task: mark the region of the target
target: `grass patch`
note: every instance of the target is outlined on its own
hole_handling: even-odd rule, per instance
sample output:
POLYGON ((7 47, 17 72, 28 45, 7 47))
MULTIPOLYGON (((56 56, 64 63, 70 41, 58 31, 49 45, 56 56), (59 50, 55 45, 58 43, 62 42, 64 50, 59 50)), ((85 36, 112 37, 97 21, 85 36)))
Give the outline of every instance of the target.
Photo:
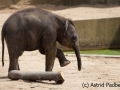
MULTIPOLYGON (((107 49, 105 50, 91 50, 85 51, 81 51, 81 54, 89 54, 102 55, 120 55, 120 49, 107 49)), ((74 51, 66 51, 63 53, 68 54, 75 54, 74 51)))

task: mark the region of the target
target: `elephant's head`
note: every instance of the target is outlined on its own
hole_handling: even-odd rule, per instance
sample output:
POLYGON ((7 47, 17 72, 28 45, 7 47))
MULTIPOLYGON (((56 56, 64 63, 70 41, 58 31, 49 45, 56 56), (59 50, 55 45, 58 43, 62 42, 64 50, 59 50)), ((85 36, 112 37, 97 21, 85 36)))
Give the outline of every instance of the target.
POLYGON ((66 21, 64 25, 64 31, 60 30, 63 32, 58 34, 61 35, 59 34, 63 34, 61 38, 60 37, 58 42, 62 45, 73 49, 75 52, 77 58, 78 66, 78 70, 81 70, 81 60, 80 53, 79 40, 78 35, 77 35, 75 27, 73 23, 71 22, 73 21, 67 20, 66 21))

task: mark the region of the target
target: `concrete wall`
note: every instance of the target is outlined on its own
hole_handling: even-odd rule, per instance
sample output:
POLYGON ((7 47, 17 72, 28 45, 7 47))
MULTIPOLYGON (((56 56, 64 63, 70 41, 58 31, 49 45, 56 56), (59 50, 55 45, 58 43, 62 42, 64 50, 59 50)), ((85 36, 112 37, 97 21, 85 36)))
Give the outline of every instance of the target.
POLYGON ((74 23, 76 27, 76 29, 80 39, 80 43, 81 49, 98 49, 113 48, 120 48, 120 18, 105 18, 107 19, 102 19, 86 20, 74 21, 74 23))
MULTIPOLYGON (((101 49, 116 48, 120 48, 120 18, 106 18, 104 19, 100 19, 86 20, 82 20, 74 21, 75 26, 78 34, 79 35, 79 39, 81 50, 96 49, 101 49)), ((60 48, 65 49, 63 50, 68 50, 70 49, 66 48, 60 46, 60 48)))

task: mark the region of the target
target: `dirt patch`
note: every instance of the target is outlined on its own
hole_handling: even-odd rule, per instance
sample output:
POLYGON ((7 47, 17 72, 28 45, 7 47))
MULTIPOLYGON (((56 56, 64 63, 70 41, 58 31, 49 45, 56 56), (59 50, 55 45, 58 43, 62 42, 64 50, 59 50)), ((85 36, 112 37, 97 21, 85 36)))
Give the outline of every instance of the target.
POLYGON ((48 4, 43 4, 45 5, 18 5, 20 6, 14 5, 10 5, 15 8, 15 9, 7 9, 9 8, 2 9, 1 8, 0 13, 3 14, 7 13, 7 16, 10 12, 12 15, 12 13, 17 11, 20 10, 27 8, 37 8, 35 7, 47 10, 59 15, 64 17, 69 18, 73 20, 81 20, 96 19, 107 18, 120 17, 120 6, 110 5, 83 5, 73 6, 69 6, 69 7, 61 5, 57 6, 48 4), (17 7, 18 10, 16 10, 17 7))
MULTIPOLYGON (((82 55, 82 70, 80 71, 77 70, 77 63, 76 58, 73 54, 73 56, 66 56, 67 59, 71 61, 71 64, 65 67, 60 67, 60 66, 57 59, 56 58, 55 63, 53 71, 60 71, 64 72, 65 78, 65 82, 61 85, 56 85, 54 81, 44 81, 32 82, 20 80, 14 81, 9 80, 7 77, 8 72, 9 60, 7 49, 6 47, 5 52, 5 65, 4 67, 0 66, 0 90, 29 90, 33 89, 36 90, 40 89, 45 90, 78 90, 83 89, 83 87, 87 85, 87 90, 92 90, 94 89, 99 90, 103 89, 104 90, 119 90, 120 86, 120 85, 116 87, 116 85, 120 84, 120 58, 115 58, 95 57, 92 56, 88 57, 83 57, 82 55), (94 87, 92 86, 94 83, 94 87), (104 86, 104 87, 101 86, 105 85, 104 86), (89 88, 88 86, 89 83, 89 88), (111 88, 110 86, 111 84, 111 88), (113 84, 113 88, 112 86, 113 84)), ((73 19, 79 19, 97 18, 98 16, 103 18, 104 16, 109 17, 113 15, 114 17, 119 16, 120 16, 120 13, 117 13, 120 11, 120 7, 103 8, 85 7, 75 7, 77 8, 62 9, 64 10, 56 11, 51 11, 53 12, 69 18, 70 17, 73 19)), ((45 69, 45 57, 42 55, 37 51, 32 51, 34 52, 24 52, 24 53, 19 59, 20 69, 23 71, 44 71, 45 69)), ((0 18, 1 16, 0 23, 0 31, 2 27, 2 26, 5 21, 12 13, 16 11, 17 10, 11 10, 7 9, 5 10, 1 10, 0 13, 0 18)), ((1 60, 2 49, 2 47, 0 43, 0 58, 1 60)))
MULTIPOLYGON (((9 61, 7 56, 6 54, 5 61, 5 65, 4 67, 0 67, 0 89, 3 90, 9 89, 10 90, 22 90, 20 89, 26 90, 30 90, 34 88, 36 90, 40 89, 45 90, 79 90, 83 88, 83 86, 82 88, 83 83, 88 83, 91 85, 92 83, 97 84, 95 83, 100 84, 104 83, 104 87, 94 87, 92 86, 88 88, 88 90, 95 89, 100 89, 107 90, 113 89, 113 87, 106 86, 105 87, 106 83, 114 84, 114 82, 118 84, 120 84, 120 76, 119 78, 120 72, 120 58, 113 58, 95 57, 82 57, 82 70, 80 71, 77 70, 77 64, 76 57, 72 56, 66 56, 69 61, 70 59, 71 63, 71 64, 65 67, 60 67, 60 66, 57 59, 56 58, 55 63, 53 71, 60 71, 64 72, 65 80, 65 82, 61 85, 56 85, 54 81, 44 81, 32 82, 20 80, 14 81, 12 81, 7 78, 6 79, 8 72, 7 74, 9 63, 9 61)), ((33 51, 35 52, 25 52, 24 55, 19 58, 19 62, 21 71, 44 71, 45 67, 45 57, 41 55, 40 55, 38 51, 33 51)), ((115 87, 114 86, 114 90, 118 90, 119 87, 115 87)))

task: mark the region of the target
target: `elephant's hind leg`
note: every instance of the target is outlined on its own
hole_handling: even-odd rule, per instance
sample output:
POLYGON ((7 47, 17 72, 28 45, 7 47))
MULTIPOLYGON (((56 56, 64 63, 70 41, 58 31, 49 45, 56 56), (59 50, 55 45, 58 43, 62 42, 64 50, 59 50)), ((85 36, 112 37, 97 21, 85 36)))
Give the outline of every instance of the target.
POLYGON ((13 46, 11 45, 8 46, 9 58, 10 62, 9 60, 9 71, 8 69, 9 73, 11 70, 20 70, 18 61, 19 55, 20 57, 23 53, 22 49, 20 49, 21 47, 17 44, 13 46))
POLYGON ((19 69, 18 65, 19 67, 18 62, 18 56, 12 55, 10 57, 9 68, 9 72, 12 70, 18 70, 19 69))
POLYGON ((13 49, 12 53, 10 50, 9 53, 9 61, 10 59, 9 66, 9 71, 8 69, 9 73, 11 70, 20 70, 18 60, 19 56, 21 56, 23 52, 24 51, 21 51, 18 49, 19 50, 15 49, 17 50, 13 49))

